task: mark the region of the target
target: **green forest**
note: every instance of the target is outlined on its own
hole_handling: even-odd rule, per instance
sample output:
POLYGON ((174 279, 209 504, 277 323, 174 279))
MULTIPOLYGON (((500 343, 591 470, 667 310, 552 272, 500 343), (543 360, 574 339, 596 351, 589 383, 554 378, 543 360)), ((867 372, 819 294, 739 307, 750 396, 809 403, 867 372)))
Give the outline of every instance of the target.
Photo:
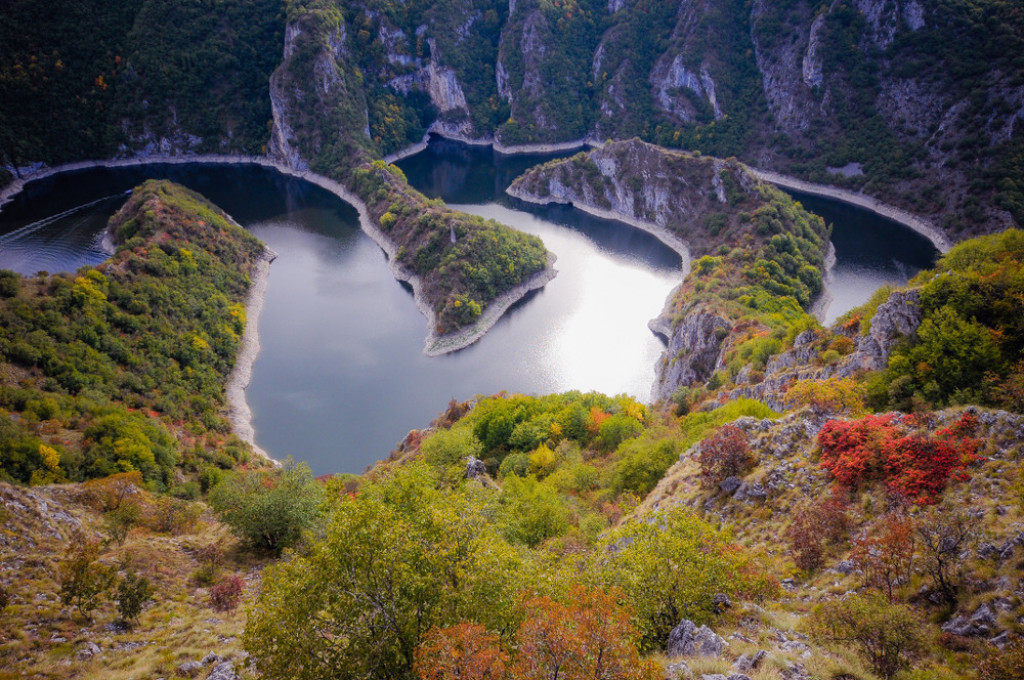
POLYGON ((249 459, 249 448, 233 437, 224 413, 224 383, 235 362, 246 321, 244 303, 249 284, 248 274, 265 247, 200 196, 168 182, 149 181, 136 189, 127 204, 112 218, 109 227, 118 246, 115 255, 103 264, 74 273, 23 277, 8 271, 0 272, 0 355, 3 379, 0 383, 0 477, 21 483, 77 482, 118 473, 139 472, 151 489, 196 496, 201 474, 214 475, 249 459))

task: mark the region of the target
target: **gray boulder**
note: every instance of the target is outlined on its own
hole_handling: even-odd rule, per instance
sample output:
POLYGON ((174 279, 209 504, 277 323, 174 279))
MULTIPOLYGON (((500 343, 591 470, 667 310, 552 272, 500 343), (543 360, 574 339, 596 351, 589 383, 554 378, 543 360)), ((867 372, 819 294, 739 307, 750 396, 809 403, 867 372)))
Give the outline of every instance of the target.
POLYGON ((468 479, 477 479, 487 475, 486 464, 481 460, 473 456, 468 456, 466 460, 466 466, 464 475, 468 479))
POLYGON ((728 477, 719 484, 721 491, 728 495, 732 495, 743 483, 741 479, 734 476, 728 477))
POLYGON ((78 659, 83 660, 90 659, 101 654, 102 653, 100 648, 95 642, 87 641, 78 649, 77 654, 78 659))
POLYGON ((968 617, 963 615, 958 615, 946 623, 941 627, 941 631, 964 637, 988 637, 996 626, 996 614, 988 604, 983 604, 968 617))
POLYGON ((672 630, 669 636, 667 648, 667 653, 670 657, 675 656, 720 656, 727 645, 724 639, 719 636, 706 626, 697 627, 693 622, 685 619, 676 627, 672 630))
POLYGON ((753 654, 743 654, 734 662, 733 666, 739 673, 747 673, 759 668, 763 662, 767 657, 767 651, 763 650, 759 650, 753 654))
POLYGON ((682 680, 692 678, 692 672, 684 661, 677 661, 675 662, 671 662, 666 665, 666 680, 682 680))
POLYGON ((225 661, 216 665, 206 680, 237 680, 238 676, 231 661, 225 661))
POLYGON ((202 669, 203 665, 201 662, 192 660, 180 664, 177 669, 177 675, 192 678, 196 677, 202 669))

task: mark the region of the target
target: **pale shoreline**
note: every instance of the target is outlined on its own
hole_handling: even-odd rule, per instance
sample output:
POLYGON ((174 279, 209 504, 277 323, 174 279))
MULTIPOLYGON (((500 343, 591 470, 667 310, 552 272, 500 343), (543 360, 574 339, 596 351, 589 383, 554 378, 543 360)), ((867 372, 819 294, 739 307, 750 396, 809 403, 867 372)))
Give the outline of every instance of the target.
POLYGON ((251 446, 254 452, 276 464, 281 464, 255 443, 255 430, 252 424, 252 412, 246 398, 245 391, 251 382, 252 370, 260 349, 258 322, 265 300, 269 277, 271 263, 276 257, 276 253, 266 248, 254 264, 250 277, 250 285, 245 304, 246 324, 234 366, 225 384, 225 392, 228 409, 228 419, 236 435, 251 446))
POLYGON ((14 181, 0 192, 0 208, 24 189, 27 183, 63 173, 86 169, 168 164, 248 164, 271 168, 285 175, 305 180, 326 190, 357 209, 361 229, 387 254, 389 266, 396 279, 409 283, 413 290, 415 304, 428 323, 428 333, 424 343, 424 353, 431 357, 465 348, 480 339, 497 321, 488 311, 493 306, 505 310, 532 290, 551 280, 555 274, 551 264, 532 278, 489 303, 478 321, 454 334, 440 337, 436 332, 436 314, 425 298, 420 278, 400 265, 396 258, 398 248, 374 222, 362 200, 337 181, 308 170, 296 169, 264 156, 200 154, 189 156, 154 156, 94 161, 84 161, 49 167, 14 181))
MULTIPOLYGON (((364 203, 338 182, 309 171, 295 169, 264 156, 206 154, 187 156, 157 156, 78 162, 45 168, 14 180, 0 191, 0 207, 11 201, 28 183, 63 173, 102 167, 126 167, 156 164, 248 164, 271 168, 283 174, 308 181, 330 192, 356 208, 361 228, 387 255, 389 266, 395 278, 411 284, 415 305, 427 321, 428 329, 423 352, 429 356, 438 356, 467 347, 479 340, 513 304, 555 278, 553 254, 544 270, 491 302, 474 324, 448 336, 438 336, 436 332, 436 315, 424 297, 420 278, 403 268, 396 260, 397 247, 372 220, 364 203)), ((259 348, 256 320, 262 307, 270 261, 261 260, 255 269, 247 309, 248 322, 242 348, 226 387, 229 417, 236 433, 258 453, 274 460, 255 444, 255 433, 251 423, 251 410, 245 398, 245 392, 259 348), (250 327, 253 333, 252 341, 246 342, 250 327), (264 279, 262 287, 256 284, 261 275, 264 279), (261 267, 266 269, 262 274, 256 270, 261 267)), ((948 252, 952 245, 948 238, 928 221, 868 196, 835 187, 815 184, 776 173, 750 168, 756 177, 776 185, 857 205, 902 224, 927 237, 941 253, 948 252)), ((682 257, 684 279, 689 270, 690 252, 684 241, 662 227, 590 206, 572 204, 577 208, 597 217, 623 222, 651 234, 682 257)), ((439 135, 448 139, 476 145, 490 145, 505 155, 554 152, 601 145, 586 139, 556 144, 507 147, 494 140, 475 140, 439 135)), ((388 163, 422 152, 428 144, 424 141, 401 150, 389 156, 388 163)), ((542 204, 558 202, 507 190, 510 196, 529 203, 542 204)), ((817 308, 816 315, 824 313, 824 308, 817 308)), ((827 284, 821 298, 828 295, 827 284)), ((830 274, 831 267, 826 267, 826 277, 830 274)))
POLYGON ((566 200, 551 197, 542 198, 511 186, 506 189, 506 194, 513 198, 529 203, 539 205, 559 204, 570 205, 574 208, 598 218, 621 222, 645 232, 651 235, 679 255, 682 261, 683 278, 688 274, 692 258, 689 247, 684 241, 667 229, 655 223, 641 220, 616 212, 599 208, 583 203, 576 203, 566 200))
POLYGON ((439 130, 430 130, 421 141, 384 156, 383 160, 387 163, 394 163, 419 153, 427 148, 430 136, 435 135, 444 139, 458 142, 473 146, 490 146, 499 154, 508 156, 553 153, 584 149, 588 147, 595 148, 602 146, 599 142, 586 138, 563 142, 513 145, 505 145, 493 137, 473 138, 449 133, 439 130))
POLYGON ((903 225, 927 238, 943 255, 951 249, 953 244, 945 234, 931 222, 919 216, 886 203, 868 195, 829 185, 817 184, 771 171, 762 170, 747 166, 751 173, 757 178, 784 188, 833 199, 861 207, 903 225))

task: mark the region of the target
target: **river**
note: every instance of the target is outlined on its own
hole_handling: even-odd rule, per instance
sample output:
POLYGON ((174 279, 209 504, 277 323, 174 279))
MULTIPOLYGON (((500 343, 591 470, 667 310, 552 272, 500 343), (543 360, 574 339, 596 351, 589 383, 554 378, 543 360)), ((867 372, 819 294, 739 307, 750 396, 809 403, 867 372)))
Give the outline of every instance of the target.
MULTIPOLYGON (((429 359, 421 352, 427 324, 414 305, 411 293, 393 278, 380 249, 359 228, 355 209, 321 188, 265 168, 248 165, 156 165, 69 172, 32 183, 0 213, 0 267, 23 272, 71 270, 106 258, 96 239, 108 217, 125 201, 125 191, 151 176, 171 179, 205 194, 277 252, 259 325, 261 348, 247 393, 258 444, 276 458, 292 457, 309 462, 315 473, 356 472, 386 455, 410 429, 424 427, 451 400, 504 391, 537 394, 574 389, 630 394, 648 400, 661 344, 646 327, 681 277, 680 258, 656 239, 623 224, 593 218, 571 208, 529 206, 504 197, 504 189, 523 169, 552 156, 506 157, 483 148, 442 141, 399 163, 415 187, 458 207, 539 235, 557 256, 558 277, 517 305, 478 343, 457 353, 429 359)), ((897 226, 881 223, 870 213, 838 207, 835 235, 838 259, 832 316, 866 298, 881 281, 901 282, 935 256, 929 242, 897 226), (893 248, 894 230, 910 239, 893 248)))

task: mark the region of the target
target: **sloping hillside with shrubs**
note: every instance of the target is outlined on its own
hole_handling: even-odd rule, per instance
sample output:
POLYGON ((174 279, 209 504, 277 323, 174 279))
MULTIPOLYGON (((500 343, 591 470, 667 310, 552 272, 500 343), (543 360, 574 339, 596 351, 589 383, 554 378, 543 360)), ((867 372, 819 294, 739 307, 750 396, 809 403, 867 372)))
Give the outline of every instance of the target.
POLYGON ((137 470, 151 488, 193 496, 222 470, 249 458, 249 447, 233 437, 225 417, 224 383, 234 364, 246 322, 244 304, 249 285, 248 274, 265 247, 200 196, 170 183, 151 181, 139 187, 110 223, 110 232, 118 247, 113 257, 99 265, 70 274, 27 277, 0 271, 0 474, 3 479, 23 483, 79 481, 137 470))

